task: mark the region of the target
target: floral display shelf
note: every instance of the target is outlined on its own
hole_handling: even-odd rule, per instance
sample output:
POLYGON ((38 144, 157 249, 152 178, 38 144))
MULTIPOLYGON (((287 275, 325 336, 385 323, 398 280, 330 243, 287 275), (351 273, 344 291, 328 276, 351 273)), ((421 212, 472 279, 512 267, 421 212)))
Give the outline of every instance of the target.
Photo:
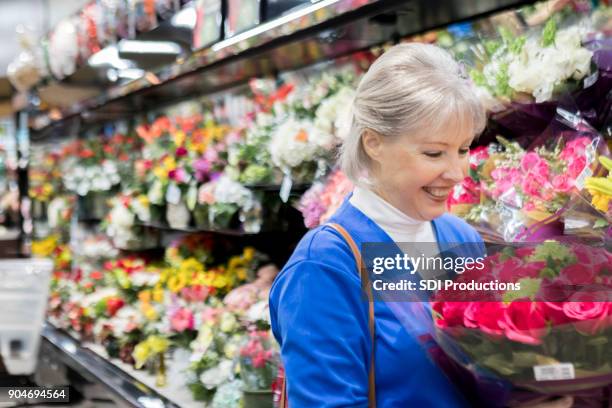
POLYGON ((180 403, 172 401, 153 388, 151 381, 146 373, 139 373, 132 369, 128 369, 108 360, 104 355, 100 347, 90 344, 82 344, 69 334, 47 322, 44 326, 42 334, 43 341, 50 344, 53 350, 57 352, 59 359, 69 367, 78 372, 86 378, 94 377, 99 383, 105 386, 108 390, 131 406, 138 407, 145 407, 174 408, 195 406, 192 399, 191 405, 183 404, 183 394, 173 394, 173 400, 180 399, 180 403))
POLYGON ((149 223, 137 223, 136 225, 150 228, 154 228, 163 231, 169 232, 190 233, 210 233, 223 235, 240 237, 243 236, 253 236, 261 234, 261 232, 257 233, 251 233, 238 229, 205 229, 189 227, 185 228, 175 228, 163 223, 151 222, 149 223))

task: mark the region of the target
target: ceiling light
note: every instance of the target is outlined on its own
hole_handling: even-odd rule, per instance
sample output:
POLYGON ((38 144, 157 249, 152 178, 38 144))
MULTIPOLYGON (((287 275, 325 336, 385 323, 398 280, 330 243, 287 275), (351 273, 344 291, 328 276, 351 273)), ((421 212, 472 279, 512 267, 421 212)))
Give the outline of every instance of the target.
POLYGON ((132 61, 120 58, 118 50, 115 45, 111 45, 106 47, 100 51, 91 56, 88 60, 88 64, 93 67, 97 67, 108 66, 118 69, 127 69, 131 68, 135 65, 132 61))
POLYGON ((128 40, 121 40, 118 45, 119 52, 122 54, 157 54, 176 55, 180 54, 181 48, 179 44, 168 41, 150 41, 128 40))

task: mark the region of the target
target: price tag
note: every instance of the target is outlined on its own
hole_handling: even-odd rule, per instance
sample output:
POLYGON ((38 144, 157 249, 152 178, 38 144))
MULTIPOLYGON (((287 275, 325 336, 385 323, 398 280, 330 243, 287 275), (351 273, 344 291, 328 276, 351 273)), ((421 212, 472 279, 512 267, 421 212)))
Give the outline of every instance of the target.
POLYGON ((586 178, 590 177, 594 174, 593 173, 590 167, 586 166, 584 169, 581 173, 577 178, 575 183, 576 187, 580 190, 582 190, 586 181, 586 178))
POLYGON ((181 193, 180 189, 176 184, 172 183, 171 182, 168 186, 166 193, 166 200, 169 204, 173 204, 176 205, 180 203, 181 197, 181 193))
POLYGON ((542 365, 537 365, 533 367, 536 381, 543 381, 566 380, 570 380, 575 378, 575 370, 573 364, 569 363, 558 363, 560 364, 542 365))
POLYGON ((280 196, 281 200, 285 203, 288 201, 289 197, 292 187, 293 182, 291 177, 290 174, 286 173, 282 181, 280 191, 280 196))

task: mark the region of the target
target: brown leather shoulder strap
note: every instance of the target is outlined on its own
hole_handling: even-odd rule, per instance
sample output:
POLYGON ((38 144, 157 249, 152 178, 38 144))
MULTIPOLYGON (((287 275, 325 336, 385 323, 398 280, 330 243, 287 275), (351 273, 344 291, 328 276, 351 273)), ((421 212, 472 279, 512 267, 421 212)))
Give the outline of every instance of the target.
POLYGON ((339 224, 335 223, 330 223, 325 225, 327 225, 339 232, 348 244, 351 249, 357 265, 358 271, 361 281, 362 287, 368 298, 369 307, 368 310, 368 323, 371 339, 371 355, 369 373, 369 404, 370 408, 376 408, 375 375, 375 322, 374 305, 372 289, 366 269, 364 268, 360 251, 353 239, 346 229, 339 224))

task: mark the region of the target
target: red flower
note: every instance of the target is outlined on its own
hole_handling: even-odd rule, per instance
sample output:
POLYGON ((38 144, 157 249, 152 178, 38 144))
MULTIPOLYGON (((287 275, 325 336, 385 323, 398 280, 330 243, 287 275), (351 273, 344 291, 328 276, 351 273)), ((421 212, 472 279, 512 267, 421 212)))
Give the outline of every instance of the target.
POLYGON ((181 146, 182 147, 178 147, 175 152, 176 157, 183 157, 187 155, 188 153, 187 149, 186 148, 181 146))
POLYGON ((505 310, 503 320, 499 323, 508 339, 527 344, 536 345, 541 344, 542 338, 546 333, 546 319, 539 302, 532 302, 523 299, 512 302, 505 310))
POLYGON ((106 300, 106 311, 108 315, 112 317, 116 314, 118 310, 122 308, 125 304, 124 300, 120 298, 110 298, 106 300))
POLYGON ((465 309, 464 320, 465 327, 478 328, 488 334, 495 336, 501 336, 503 332, 502 322, 504 318, 504 307, 502 303, 498 302, 473 302, 465 309))
POLYGON ((90 158, 94 156, 94 152, 90 149, 85 148, 79 152, 79 157, 86 159, 86 158, 90 158))
POLYGON ((466 302, 452 302, 442 301, 440 302, 434 302, 432 306, 434 311, 438 313, 438 317, 435 322, 438 327, 444 328, 462 325, 464 320, 464 312, 470 303, 466 302))
POLYGON ((610 309, 612 303, 599 301, 594 293, 588 292, 578 292, 571 297, 569 302, 563 303, 563 311, 567 317, 575 321, 574 325, 577 331, 592 335, 604 328, 609 327, 612 323, 612 313, 610 309))

